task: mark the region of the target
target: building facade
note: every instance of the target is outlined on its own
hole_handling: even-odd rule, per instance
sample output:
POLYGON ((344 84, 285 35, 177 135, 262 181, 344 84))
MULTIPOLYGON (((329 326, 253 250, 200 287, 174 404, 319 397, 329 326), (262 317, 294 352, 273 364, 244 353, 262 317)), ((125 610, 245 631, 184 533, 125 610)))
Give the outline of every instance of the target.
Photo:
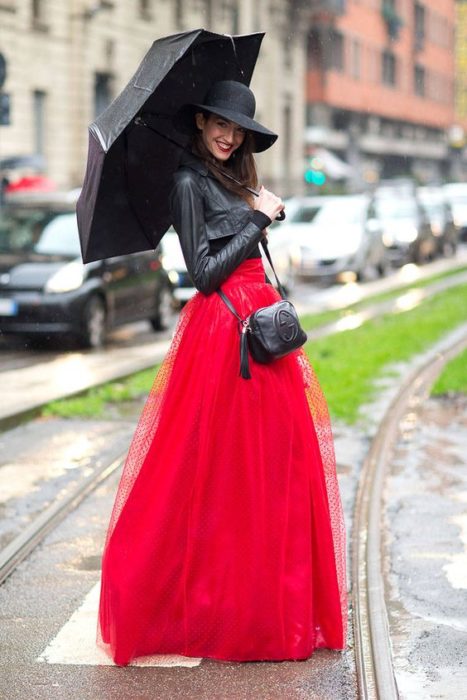
POLYGON ((278 143, 271 151, 259 156, 259 165, 265 184, 277 188, 284 196, 296 191, 302 186, 304 117, 306 113, 304 87, 306 75, 307 2, 298 0, 194 0, 19 0, 0 0, 0 53, 5 58, 6 78, 1 91, 9 106, 9 123, 0 127, 0 161, 9 156, 39 154, 44 157, 47 175, 61 187, 79 187, 83 177, 87 150, 87 125, 103 110, 128 82, 152 42, 159 37, 200 27, 221 33, 235 34, 262 31, 266 33, 252 85, 257 97, 257 118, 281 136, 278 143))
POLYGON ((306 141, 310 154, 317 147, 325 147, 346 160, 353 168, 352 180, 355 188, 383 177, 411 175, 421 182, 437 182, 452 177, 453 159, 449 135, 456 123, 455 104, 455 0, 330 0, 317 3, 308 42, 307 100, 308 104, 306 141))

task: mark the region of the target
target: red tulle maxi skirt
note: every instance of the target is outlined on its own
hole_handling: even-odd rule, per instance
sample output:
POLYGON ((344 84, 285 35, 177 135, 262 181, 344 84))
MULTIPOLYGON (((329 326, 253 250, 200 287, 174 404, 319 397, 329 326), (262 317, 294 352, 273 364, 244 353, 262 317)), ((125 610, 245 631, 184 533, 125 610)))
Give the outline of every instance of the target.
MULTIPOLYGON (((120 482, 104 549, 99 619, 99 639, 117 664, 128 664, 135 656, 170 654, 238 661, 307 659, 320 646, 339 650, 344 647, 346 620, 345 539, 331 431, 326 404, 311 366, 302 350, 264 366, 250 360, 251 381, 239 377, 239 338, 237 321, 216 293, 206 296, 198 293, 182 311, 170 350, 157 375, 134 436, 120 482)), ((241 315, 278 300, 278 293, 264 281, 264 269, 259 258, 243 262, 222 286, 241 315)))

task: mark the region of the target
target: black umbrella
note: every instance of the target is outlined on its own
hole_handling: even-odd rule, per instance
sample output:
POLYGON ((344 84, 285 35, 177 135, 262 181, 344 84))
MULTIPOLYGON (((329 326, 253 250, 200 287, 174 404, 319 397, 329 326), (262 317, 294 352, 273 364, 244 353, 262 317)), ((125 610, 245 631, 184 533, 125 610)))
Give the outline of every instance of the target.
POLYGON ((236 80, 249 85, 264 33, 239 36, 220 35, 200 29, 163 38, 154 42, 130 82, 116 99, 90 126, 88 158, 83 188, 77 204, 77 213, 82 253, 84 262, 155 248, 170 225, 168 198, 172 183, 172 175, 178 165, 181 153, 189 138, 175 130, 171 119, 183 104, 201 102, 211 84, 219 80, 236 80))

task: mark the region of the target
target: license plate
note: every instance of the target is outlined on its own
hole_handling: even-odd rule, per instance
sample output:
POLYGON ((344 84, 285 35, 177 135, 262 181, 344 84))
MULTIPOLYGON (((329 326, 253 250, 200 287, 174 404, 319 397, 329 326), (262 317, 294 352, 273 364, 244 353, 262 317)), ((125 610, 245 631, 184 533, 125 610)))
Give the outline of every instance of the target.
POLYGON ((12 299, 0 299, 0 316, 13 316, 17 315, 18 311, 18 305, 16 301, 12 299))

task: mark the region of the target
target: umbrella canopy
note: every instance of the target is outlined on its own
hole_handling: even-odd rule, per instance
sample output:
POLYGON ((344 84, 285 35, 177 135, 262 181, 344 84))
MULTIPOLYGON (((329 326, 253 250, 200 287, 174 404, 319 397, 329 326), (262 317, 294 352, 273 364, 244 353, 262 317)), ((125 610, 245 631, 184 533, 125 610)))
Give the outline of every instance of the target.
POLYGON ((184 104, 201 102, 212 83, 221 80, 236 80, 249 85, 264 33, 238 36, 220 35, 200 29, 163 38, 154 42, 130 82, 108 108, 90 125, 88 158, 82 193, 76 205, 82 252, 84 262, 155 248, 171 223, 168 202, 173 173, 178 166, 182 150, 190 137, 175 130, 172 118, 184 104))

